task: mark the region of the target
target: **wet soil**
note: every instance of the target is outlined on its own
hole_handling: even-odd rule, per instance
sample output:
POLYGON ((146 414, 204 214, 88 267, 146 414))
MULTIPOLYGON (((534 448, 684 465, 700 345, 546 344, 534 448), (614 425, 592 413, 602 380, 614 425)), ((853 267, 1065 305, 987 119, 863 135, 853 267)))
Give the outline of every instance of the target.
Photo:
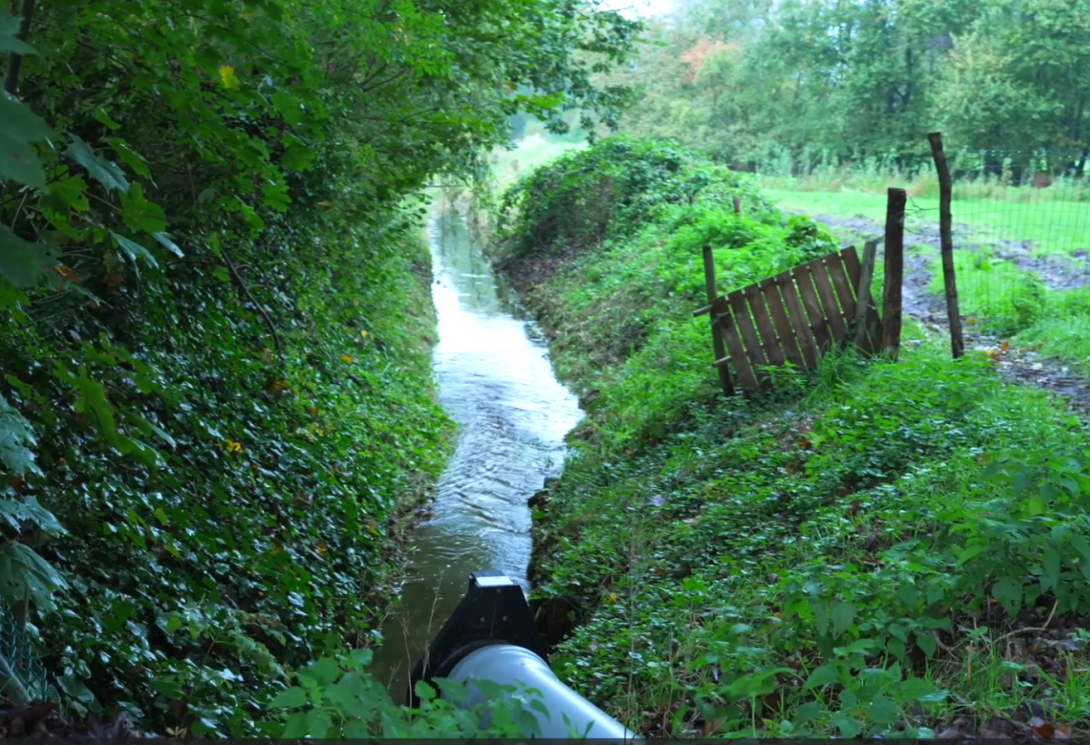
POLYGON ((61 738, 78 740, 89 739, 113 741, 117 743, 146 738, 154 738, 164 742, 179 742, 179 740, 162 738, 156 735, 145 734, 134 729, 125 714, 106 716, 91 715, 77 719, 69 719, 59 713, 57 703, 37 699, 21 706, 6 700, 0 700, 0 739, 20 739, 61 738))

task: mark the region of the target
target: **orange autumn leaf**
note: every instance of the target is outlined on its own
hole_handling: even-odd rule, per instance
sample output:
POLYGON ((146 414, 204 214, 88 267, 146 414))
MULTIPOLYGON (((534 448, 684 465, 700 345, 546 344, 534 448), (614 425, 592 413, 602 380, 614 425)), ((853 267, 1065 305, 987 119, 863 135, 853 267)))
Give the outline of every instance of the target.
POLYGON ((71 269, 63 265, 59 265, 54 268, 60 276, 69 282, 78 283, 81 281, 79 276, 71 269))

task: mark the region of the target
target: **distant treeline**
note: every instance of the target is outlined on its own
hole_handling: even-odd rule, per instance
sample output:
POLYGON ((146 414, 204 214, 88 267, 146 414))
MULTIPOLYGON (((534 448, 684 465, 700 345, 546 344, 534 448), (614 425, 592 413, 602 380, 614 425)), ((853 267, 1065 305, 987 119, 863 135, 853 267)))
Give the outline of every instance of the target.
POLYGON ((641 57, 610 81, 636 86, 641 97, 622 122, 634 134, 675 138, 744 170, 776 166, 803 170, 881 161, 898 170, 913 170, 930 161, 927 132, 942 130, 949 148, 981 151, 977 162, 964 165, 965 175, 1003 174, 1022 182, 1041 174, 1084 176, 1090 139, 1090 0, 737 0, 677 0, 673 15, 651 22, 641 57))

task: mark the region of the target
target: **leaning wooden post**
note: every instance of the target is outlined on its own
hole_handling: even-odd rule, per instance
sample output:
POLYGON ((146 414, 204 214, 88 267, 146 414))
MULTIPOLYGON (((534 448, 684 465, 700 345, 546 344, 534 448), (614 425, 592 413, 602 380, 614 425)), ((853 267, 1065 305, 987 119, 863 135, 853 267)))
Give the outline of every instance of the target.
POLYGON ((952 200, 952 180, 944 151, 941 133, 933 132, 928 135, 939 181, 940 191, 940 220, 941 254, 953 359, 960 358, 964 353, 964 343, 956 284, 953 252, 951 204, 952 200))
POLYGON ((857 289, 856 307, 853 324, 856 329, 854 343, 858 349, 865 349, 867 337, 866 319, 872 300, 871 287, 876 263, 877 241, 867 241, 864 248, 859 285, 857 289))
MULTIPOLYGON (((727 356, 725 344, 718 328, 718 319, 714 304, 717 295, 713 254, 711 246, 706 245, 703 249, 703 255, 707 296, 716 363, 727 356)), ((734 395, 734 389, 727 364, 716 365, 724 395, 730 397, 734 395)))
POLYGON ((738 215, 742 214, 742 198, 739 196, 733 196, 733 205, 734 213, 738 215))
POLYGON ((902 299, 904 256, 904 224, 907 195, 904 189, 889 188, 887 195, 887 210, 885 230, 885 263, 883 333, 883 347, 892 359, 896 359, 899 353, 902 318, 902 299))

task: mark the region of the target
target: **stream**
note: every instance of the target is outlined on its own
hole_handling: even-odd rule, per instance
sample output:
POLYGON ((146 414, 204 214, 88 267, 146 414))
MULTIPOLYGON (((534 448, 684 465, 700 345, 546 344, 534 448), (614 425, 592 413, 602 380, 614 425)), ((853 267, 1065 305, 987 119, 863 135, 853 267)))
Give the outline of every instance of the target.
POLYGON ((519 305, 512 291, 494 272, 461 216, 448 210, 429 223, 428 236, 433 258, 433 298, 438 314, 438 342, 432 354, 441 404, 457 425, 457 444, 426 515, 411 535, 400 600, 382 626, 384 642, 376 654, 371 672, 387 684, 395 703, 402 701, 413 666, 464 596, 472 571, 500 570, 529 590, 526 577, 531 550, 531 513, 527 502, 543 485, 545 479, 561 473, 565 452, 564 436, 583 418, 576 397, 555 379, 541 332, 519 305))

